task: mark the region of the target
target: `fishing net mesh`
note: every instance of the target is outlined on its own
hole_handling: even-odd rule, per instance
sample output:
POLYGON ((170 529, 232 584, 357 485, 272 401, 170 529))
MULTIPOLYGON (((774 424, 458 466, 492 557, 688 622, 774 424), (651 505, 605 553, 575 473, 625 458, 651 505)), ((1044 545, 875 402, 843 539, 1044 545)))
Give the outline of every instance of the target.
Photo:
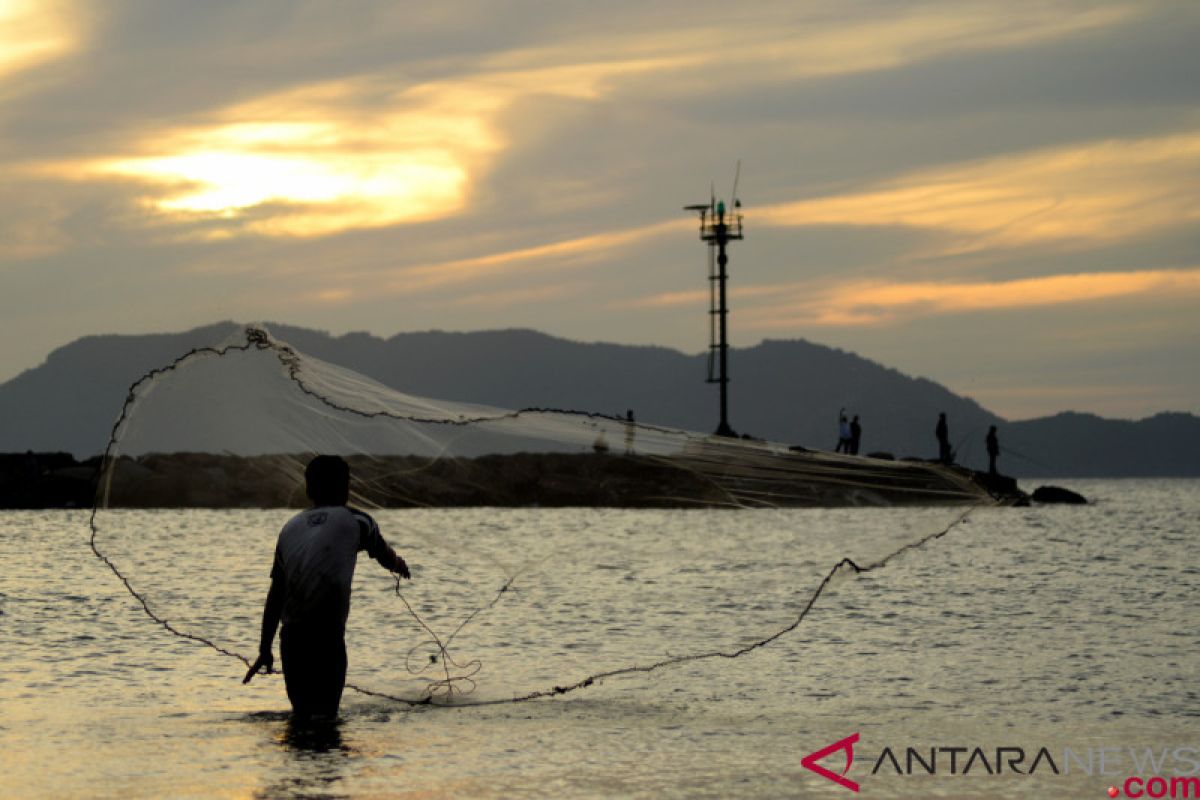
POLYGON ((402 582, 363 557, 358 565, 347 635, 352 689, 402 702, 456 704, 506 702, 571 692, 615 676, 645 674, 697 659, 731 659, 753 651, 794 630, 835 577, 880 568, 896 555, 946 533, 971 508, 992 499, 964 473, 932 464, 876 461, 710 436, 583 411, 536 408, 513 411, 409 395, 352 371, 304 355, 251 325, 220 344, 194 349, 144 376, 131 387, 105 454, 91 521, 91 546, 158 625, 245 665, 253 661, 276 538, 283 523, 306 503, 303 470, 314 454, 341 454, 352 466, 351 504, 374 515, 386 539, 411 565, 414 579, 402 582), (860 529, 846 506, 910 507, 891 524, 860 529))

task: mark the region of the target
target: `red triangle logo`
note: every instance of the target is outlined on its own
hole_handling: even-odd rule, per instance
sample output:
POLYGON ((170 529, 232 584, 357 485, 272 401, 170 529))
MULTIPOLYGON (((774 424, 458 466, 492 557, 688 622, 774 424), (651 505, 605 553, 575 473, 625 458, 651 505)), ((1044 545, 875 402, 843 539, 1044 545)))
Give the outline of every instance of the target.
POLYGON ((845 777, 852 765, 854 756, 853 745, 859 741, 859 734, 855 733, 847 737, 810 754, 801 760, 801 765, 821 776, 855 792, 859 792, 859 784, 845 777), (846 764, 841 774, 835 773, 817 763, 817 762, 838 751, 846 751, 846 764))

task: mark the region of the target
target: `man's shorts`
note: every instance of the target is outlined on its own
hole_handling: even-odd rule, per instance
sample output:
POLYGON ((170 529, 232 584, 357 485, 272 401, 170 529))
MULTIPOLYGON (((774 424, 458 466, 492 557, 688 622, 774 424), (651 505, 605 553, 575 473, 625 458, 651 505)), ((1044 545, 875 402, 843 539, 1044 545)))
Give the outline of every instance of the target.
POLYGON ((345 682, 347 663, 343 629, 326 626, 315 628, 297 625, 284 625, 281 632, 280 648, 287 693, 296 716, 310 718, 316 716, 336 718, 345 682))

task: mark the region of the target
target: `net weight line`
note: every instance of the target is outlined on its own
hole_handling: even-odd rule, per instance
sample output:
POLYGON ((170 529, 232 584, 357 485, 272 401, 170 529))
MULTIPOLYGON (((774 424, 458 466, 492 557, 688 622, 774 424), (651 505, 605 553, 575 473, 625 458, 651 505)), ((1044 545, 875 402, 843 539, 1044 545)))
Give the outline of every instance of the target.
MULTIPOLYGON (((407 612, 429 637, 410 649, 405 669, 417 676, 440 662, 444 678, 430 679, 422 699, 407 698, 349 683, 345 686, 361 694, 415 706, 427 705, 458 708, 516 703, 568 694, 612 677, 653 672, 678 664, 722 658, 732 660, 762 648, 799 627, 835 578, 846 569, 856 575, 881 569, 903 554, 942 537, 967 519, 973 509, 968 508, 942 529, 908 543, 874 561, 861 566, 846 556, 830 569, 793 621, 763 638, 733 650, 716 650, 667 658, 649 664, 633 665, 595 673, 572 683, 535 691, 505 699, 454 701, 454 694, 467 695, 476 687, 473 677, 483 666, 478 658, 461 664, 452 657, 449 650, 454 638, 475 618, 495 606, 512 587, 518 575, 510 577, 489 602, 469 614, 444 641, 426 623, 404 597, 397 577, 394 590, 407 612), (420 670, 411 665, 415 653, 431 645, 438 651, 420 670), (452 667, 461 674, 451 674, 452 667)), ((251 326, 244 329, 245 342, 217 347, 199 347, 186 351, 167 365, 149 370, 130 386, 97 470, 97 494, 89 518, 89 546, 94 555, 108 567, 151 620, 176 637, 208 647, 223 656, 235 659, 249 667, 251 659, 206 637, 180 629, 152 609, 147 599, 99 546, 97 516, 102 506, 107 508, 115 450, 122 430, 143 386, 195 358, 256 350, 272 350, 298 389, 334 409, 367 418, 382 417, 408 421, 459 426, 534 413, 558 413, 623 422, 621 418, 607 414, 556 409, 528 408, 502 415, 451 419, 424 418, 397 414, 384 410, 369 412, 344 406, 320 395, 302 380, 299 357, 294 350, 271 339, 263 329, 251 326)), ((654 430, 658 427, 638 423, 638 428, 654 430)))
MULTIPOLYGON (((974 509, 967 509, 944 528, 900 547, 875 561, 860 565, 848 557, 844 557, 831 568, 814 591, 807 602, 791 622, 767 636, 734 650, 716 650, 681 656, 674 656, 649 664, 628 666, 596 673, 571 683, 504 699, 442 703, 435 702, 432 695, 419 703, 456 708, 510 704, 564 695, 593 685, 607 678, 642 673, 650 673, 679 664, 720 658, 733 660, 766 646, 798 628, 804 621, 833 580, 845 570, 857 575, 881 569, 907 552, 920 548, 932 541, 943 537, 967 519, 974 509)), ((366 692, 373 695, 416 705, 413 701, 376 692, 366 692)), ((398 580, 395 592, 400 595, 398 580)))
MULTIPOLYGON (((451 656, 449 649, 453 640, 473 619, 496 605, 515 583, 517 576, 510 577, 490 601, 467 616, 444 641, 428 626, 403 595, 398 577, 394 586, 394 592, 414 620, 431 637, 411 648, 405 664, 411 674, 422 674, 429 666, 418 670, 409 665, 415 652, 432 644, 437 648, 445 677, 430 681, 426 688, 426 696, 419 699, 408 698, 348 683, 347 687, 361 694, 413 706, 433 706, 447 708, 463 708, 511 704, 559 696, 592 686, 607 678, 655 672, 679 664, 716 659, 734 660, 766 646, 795 630, 802 624, 833 580, 845 571, 858 575, 882 569, 901 556, 943 537, 966 520, 974 509, 966 509, 944 528, 908 543, 872 562, 862 565, 847 557, 842 558, 827 573, 793 620, 765 637, 733 650, 716 650, 668 658, 648 664, 633 665, 595 673, 573 682, 504 699, 453 701, 454 693, 468 694, 476 688, 473 677, 483 667, 479 658, 462 665, 451 656), (451 673, 450 667, 468 672, 456 675, 451 673), (438 696, 444 696, 448 702, 439 701, 438 696), (468 688, 457 688, 464 683, 468 688)), ((137 591, 119 569, 95 544, 96 529, 93 524, 91 545, 94 554, 108 566, 151 619, 174 636, 207 646, 223 656, 234 658, 248 666, 252 663, 246 656, 223 647, 208 638, 180 630, 154 612, 142 594, 137 591)))

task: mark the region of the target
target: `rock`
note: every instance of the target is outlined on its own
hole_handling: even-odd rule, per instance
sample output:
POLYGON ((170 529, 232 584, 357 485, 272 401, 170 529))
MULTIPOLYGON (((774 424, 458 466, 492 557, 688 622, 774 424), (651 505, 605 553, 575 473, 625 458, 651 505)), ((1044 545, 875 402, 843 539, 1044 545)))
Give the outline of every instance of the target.
POLYGON ((1032 499, 1037 503, 1078 504, 1087 504, 1087 500, 1081 495, 1066 488, 1055 486, 1040 486, 1033 492, 1032 499))
POLYGON ((1015 506, 1028 506, 1030 502, 1030 496, 1020 489, 1015 478, 996 473, 991 473, 984 471, 971 471, 970 474, 975 482, 986 489, 994 498, 1006 505, 1015 506))
POLYGON ((991 473, 983 471, 973 471, 974 479, 995 496, 1014 496, 1023 494, 1019 488, 1017 482, 1014 478, 997 473, 991 473))

